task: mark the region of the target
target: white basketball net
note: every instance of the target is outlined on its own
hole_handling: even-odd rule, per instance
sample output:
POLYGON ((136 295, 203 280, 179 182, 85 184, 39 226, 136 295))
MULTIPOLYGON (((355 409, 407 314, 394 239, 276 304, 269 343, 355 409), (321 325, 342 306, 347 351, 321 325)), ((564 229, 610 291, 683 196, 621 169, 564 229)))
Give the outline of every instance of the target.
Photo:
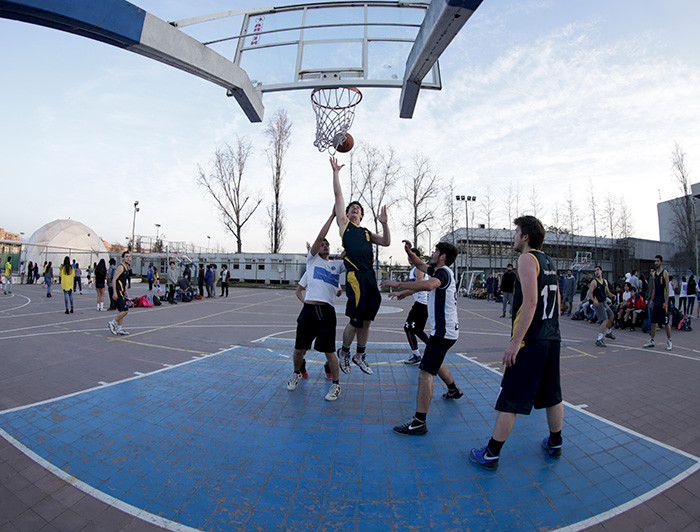
POLYGON ((335 148, 346 140, 346 133, 353 124, 355 107, 362 100, 362 93, 356 88, 342 87, 340 88, 316 88, 311 95, 311 99, 316 118, 316 135, 314 144, 321 152, 329 148, 331 154, 335 153, 335 148))

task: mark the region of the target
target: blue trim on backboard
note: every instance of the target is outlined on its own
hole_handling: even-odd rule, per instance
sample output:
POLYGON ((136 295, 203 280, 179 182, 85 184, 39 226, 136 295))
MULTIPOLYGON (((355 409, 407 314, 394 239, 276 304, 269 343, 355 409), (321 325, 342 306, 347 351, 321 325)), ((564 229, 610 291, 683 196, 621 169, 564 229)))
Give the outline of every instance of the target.
POLYGON ((475 11, 479 6, 482 2, 482 0, 446 0, 446 4, 453 7, 459 7, 469 9, 475 11))
POLYGON ((140 42, 146 11, 124 0, 79 1, 73 0, 0 0, 0 17, 18 20, 48 27, 76 34, 120 47, 132 46, 140 42))

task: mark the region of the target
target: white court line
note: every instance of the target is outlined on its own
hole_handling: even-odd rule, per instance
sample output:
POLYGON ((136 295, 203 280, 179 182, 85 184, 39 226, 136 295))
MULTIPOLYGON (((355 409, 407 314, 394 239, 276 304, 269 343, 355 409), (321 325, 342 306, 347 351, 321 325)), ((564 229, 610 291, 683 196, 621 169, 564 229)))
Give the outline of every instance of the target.
POLYGON ((172 521, 133 506, 111 496, 77 479, 54 465, 37 454, 14 438, 0 427, 0 435, 12 445, 31 459, 67 483, 110 506, 118 509, 137 518, 161 527, 167 530, 178 532, 197 532, 197 529, 172 521))
MULTIPOLYGON (((557 531, 576 532, 607 520, 641 504, 679 483, 700 469, 700 458, 684 451, 659 441, 609 420, 583 409, 583 405, 577 406, 564 401, 564 405, 585 415, 614 427, 635 437, 644 440, 695 461, 694 465, 657 487, 623 504, 585 520, 557 529, 557 531)), ((489 371, 500 375, 499 371, 473 359, 474 363, 489 371)))
MULTIPOLYGON (((24 295, 20 294, 14 295, 16 294, 12 294, 12 297, 23 297, 27 299, 27 302, 17 307, 7 309, 0 311, 1 312, 9 312, 20 309, 30 304, 32 300, 28 297, 24 295)), ((0 316, 0 318, 11 318, 16 316, 0 316)))

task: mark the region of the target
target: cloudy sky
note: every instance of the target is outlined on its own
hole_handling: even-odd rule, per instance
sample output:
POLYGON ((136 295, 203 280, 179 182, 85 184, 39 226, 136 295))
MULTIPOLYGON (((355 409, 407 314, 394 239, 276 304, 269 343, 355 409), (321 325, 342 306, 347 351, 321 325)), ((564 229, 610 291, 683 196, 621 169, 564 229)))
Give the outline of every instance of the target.
MULTIPOLYGON (((457 192, 482 198, 489 190, 495 202, 494 227, 508 226, 503 198, 509 185, 520 188, 521 210, 528 212, 533 186, 542 209, 541 216, 547 224, 571 187, 580 207, 585 233, 594 233, 585 219, 589 196, 624 198, 632 213, 635 237, 659 238, 655 202, 677 196, 669 158, 676 142, 683 148, 693 183, 700 177, 700 41, 696 26, 700 16, 700 4, 695 0, 670 0, 663 4, 625 0, 485 0, 441 58, 443 91, 421 91, 413 120, 398 119, 399 89, 366 89, 351 131, 357 141, 382 148, 394 147, 407 170, 415 153, 427 156, 444 183, 454 177, 457 192)), ((223 89, 170 67, 108 45, 55 30, 14 21, 0 20, 2 84, 0 143, 3 206, 0 225, 10 232, 24 232, 27 237, 44 223, 60 218, 78 219, 109 241, 123 243, 131 231, 133 201, 140 200, 135 233, 154 236, 157 222, 167 239, 190 242, 205 247, 210 234, 212 244, 233 251, 236 243, 219 222, 215 209, 195 182, 199 166, 207 168, 216 148, 240 135, 256 146, 248 168, 248 186, 270 197, 270 174, 265 153, 264 125, 251 123, 223 89)), ((294 125, 283 185, 283 204, 287 217, 286 252, 302 252, 324 222, 333 200, 328 156, 313 148, 314 120, 307 90, 265 94, 266 117, 285 107, 294 125)), ((269 3, 262 2, 144 0, 135 4, 166 21, 269 3)), ((261 207, 244 234, 244 251, 266 252, 265 210, 261 207)), ((406 211, 399 202, 389 209, 394 243, 386 255, 402 256, 400 240, 406 236, 406 211)), ((482 224, 484 216, 477 201, 474 221, 482 224)), ((438 223, 431 227, 433 242, 441 230, 438 223)), ((434 207, 441 215, 444 196, 434 207)), ((332 234, 332 246, 339 246, 339 236, 332 234)), ((238 30, 241 20, 235 19, 232 34, 238 30)), ((401 186, 394 193, 397 198, 405 193, 401 186)))

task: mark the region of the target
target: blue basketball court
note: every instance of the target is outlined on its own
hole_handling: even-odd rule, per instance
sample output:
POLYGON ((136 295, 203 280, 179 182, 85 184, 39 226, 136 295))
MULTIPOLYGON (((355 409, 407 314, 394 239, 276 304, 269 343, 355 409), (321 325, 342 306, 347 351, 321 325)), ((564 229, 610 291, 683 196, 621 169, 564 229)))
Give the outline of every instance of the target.
POLYGON ((265 338, 164 369, 47 402, 2 413, 0 427, 21 448, 64 479, 104 501, 143 519, 172 530, 284 529, 315 530, 483 530, 582 529, 649 498, 700 468, 698 459, 571 406, 565 409, 565 451, 560 459, 549 459, 539 446, 547 426, 542 411, 519 419, 502 453, 498 472, 485 471, 468 460, 468 450, 487 441, 495 418, 493 406, 499 385, 499 374, 463 355, 450 354, 451 370, 466 396, 457 401, 443 401, 438 383, 428 419, 429 434, 418 437, 400 436, 390 429, 413 415, 418 368, 402 365, 403 345, 391 343, 372 344, 367 353, 376 373, 367 377, 356 368, 342 380, 342 395, 336 402, 323 401, 329 384, 324 375, 322 355, 308 353, 309 376, 294 392, 287 391, 279 363, 291 356, 292 340, 265 338))

